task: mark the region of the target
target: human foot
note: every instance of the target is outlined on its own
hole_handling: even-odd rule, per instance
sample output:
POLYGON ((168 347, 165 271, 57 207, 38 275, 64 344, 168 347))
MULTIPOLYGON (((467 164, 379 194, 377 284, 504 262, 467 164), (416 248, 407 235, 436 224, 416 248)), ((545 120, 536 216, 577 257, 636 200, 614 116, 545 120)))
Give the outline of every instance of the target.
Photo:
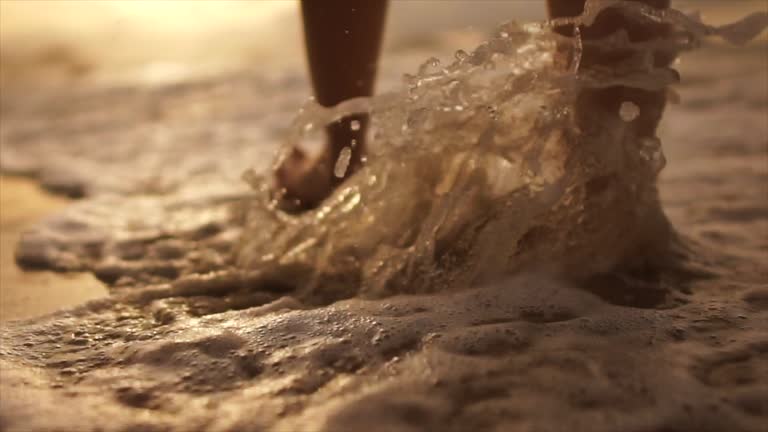
POLYGON ((315 208, 332 193, 335 188, 360 168, 365 151, 365 136, 368 120, 366 115, 352 115, 327 126, 327 142, 321 154, 312 158, 299 149, 294 149, 275 173, 275 177, 280 205, 284 210, 297 212, 315 208))
POLYGON ((281 209, 291 212, 298 212, 314 208, 320 204, 330 193, 333 187, 328 171, 332 170, 327 151, 316 157, 311 157, 301 150, 294 149, 279 168, 275 171, 276 191, 277 198, 281 209))

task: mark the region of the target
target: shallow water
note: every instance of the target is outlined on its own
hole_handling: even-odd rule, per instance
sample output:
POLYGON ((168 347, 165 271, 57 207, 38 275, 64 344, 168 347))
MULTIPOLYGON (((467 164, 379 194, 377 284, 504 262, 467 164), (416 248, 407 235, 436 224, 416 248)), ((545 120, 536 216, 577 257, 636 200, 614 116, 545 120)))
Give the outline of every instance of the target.
MULTIPOLYGON (((670 108, 661 132, 671 167, 662 171, 660 189, 663 206, 677 233, 670 237, 656 197, 657 165, 632 157, 633 127, 619 111, 601 113, 601 133, 622 135, 622 141, 599 135, 576 149, 559 132, 574 126, 573 117, 526 109, 527 93, 495 110, 517 120, 513 128, 490 117, 486 105, 505 96, 490 91, 464 109, 429 113, 418 134, 390 134, 409 148, 386 153, 397 141, 376 147, 367 168, 335 195, 326 209, 298 217, 270 213, 255 194, 249 212, 231 204, 250 194, 234 175, 225 179, 216 173, 240 173, 252 160, 218 156, 247 150, 263 156, 257 174, 267 169, 269 148, 255 148, 248 137, 277 140, 291 108, 307 90, 292 80, 273 83, 250 77, 233 77, 175 87, 118 94, 81 95, 57 124, 55 103, 13 112, 3 134, 3 167, 40 175, 51 185, 76 185, 88 198, 29 232, 20 244, 17 257, 24 266, 90 270, 113 287, 112 297, 47 317, 3 326, 0 358, 3 399, 0 422, 6 430, 351 430, 504 429, 569 430, 760 430, 767 417, 768 229, 766 142, 768 100, 763 47, 753 53, 709 50, 683 67, 682 103, 670 108), (547 185, 583 184, 608 172, 617 173, 605 187, 586 189, 555 209, 567 186, 548 191, 547 185), (531 179, 488 174, 512 153, 520 166, 538 165, 531 179), (262 260, 258 232, 265 233, 273 252, 292 250, 278 266, 262 260), (410 235, 392 214, 409 222, 407 208, 421 203, 413 212, 422 230, 410 235), (356 298, 317 307, 338 297, 386 295, 393 292, 424 293, 371 300, 356 298), (638 272, 635 257, 665 257, 652 271, 638 272), (640 201, 622 184, 634 177, 650 197, 640 201), (641 253, 637 244, 673 246, 661 255, 641 253), (475 230, 462 228, 488 213, 499 216, 475 230), (315 237, 332 239, 325 248, 296 245, 315 237), (175 166, 168 177, 135 166, 175 166), (106 137, 124 160, 99 152, 106 137), (163 147, 155 154, 141 150, 149 138, 163 147), (253 96, 282 103, 251 107, 253 96), (476 138, 495 124, 494 134, 479 146, 476 138), (381 271, 367 261, 366 252, 385 262, 381 271), (445 143, 436 158, 427 141, 445 143), (638 202, 654 219, 635 215, 638 202), (448 126, 466 114, 462 130, 448 126), (585 164, 588 155, 598 156, 595 164, 585 164), (241 241, 239 256, 228 254, 241 241)), ((573 93, 547 94, 547 89, 577 88, 579 82, 548 75, 539 84, 548 106, 573 107, 573 93)), ((498 58, 495 71, 456 64, 462 77, 509 73, 498 58)), ((399 112, 397 95, 373 101, 375 128, 377 108, 399 112)), ((444 98, 439 77, 424 97, 444 98)), ((551 49, 551 36, 534 32, 534 40, 551 49)), ((496 84, 480 80, 470 95, 496 84)), ((378 124, 402 124, 391 116, 378 124)), ((314 112, 309 118, 338 115, 314 112)))

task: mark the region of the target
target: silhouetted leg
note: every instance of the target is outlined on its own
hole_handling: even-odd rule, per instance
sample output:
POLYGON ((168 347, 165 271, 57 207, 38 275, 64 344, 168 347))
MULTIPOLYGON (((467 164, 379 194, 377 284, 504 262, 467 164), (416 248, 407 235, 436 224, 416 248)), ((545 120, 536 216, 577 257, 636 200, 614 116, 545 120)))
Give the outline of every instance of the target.
MULTIPOLYGON (((324 106, 334 106, 341 102, 352 98, 371 95, 373 90, 388 0, 302 0, 301 4, 307 53, 312 85, 317 102, 324 106)), ((365 137, 368 120, 366 115, 353 115, 345 118, 327 127, 327 147, 319 160, 309 160, 302 154, 297 152, 277 173, 278 181, 286 190, 286 197, 300 201, 300 208, 311 208, 319 204, 340 183, 357 169, 365 152, 365 137), (334 167, 337 159, 346 146, 352 151, 347 171, 340 177, 334 174, 334 167)))
MULTIPOLYGON (((622 87, 613 87, 599 90, 589 90, 583 95, 580 105, 593 107, 596 105, 605 110, 617 112, 622 102, 631 101, 640 106, 640 115, 636 121, 637 130, 641 135, 654 136, 665 105, 666 95, 665 91, 647 91, 622 87)), ((645 41, 663 34, 668 31, 668 26, 664 24, 645 23, 641 24, 628 21, 620 12, 609 10, 603 11, 592 26, 580 29, 583 39, 595 39, 607 36, 622 28, 626 30, 631 41, 645 41)), ((554 18, 576 16, 582 13, 585 0, 548 0, 549 15, 554 18)), ((609 56, 585 48, 581 63, 585 67, 597 64, 607 66, 623 57, 621 53, 613 53, 609 56)), ((668 8, 671 0, 635 0, 659 9, 668 8)), ((655 60, 656 66, 661 67, 669 66, 673 60, 673 56, 658 54, 655 60)), ((574 34, 572 26, 565 26, 556 30, 562 34, 570 36, 574 34)))

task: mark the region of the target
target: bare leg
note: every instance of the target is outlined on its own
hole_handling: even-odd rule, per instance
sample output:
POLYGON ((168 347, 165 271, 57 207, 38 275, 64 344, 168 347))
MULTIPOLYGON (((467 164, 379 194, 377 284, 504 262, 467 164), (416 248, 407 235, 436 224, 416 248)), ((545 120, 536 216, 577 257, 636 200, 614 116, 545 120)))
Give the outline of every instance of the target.
MULTIPOLYGON (((638 133, 649 136, 653 136, 665 106, 666 94, 662 92, 654 92, 622 87, 614 87, 601 90, 591 90, 582 95, 580 105, 593 109, 596 107, 617 113, 620 105, 624 101, 632 101, 640 107, 641 112, 640 116, 636 121, 638 133)), ((626 30, 631 40, 636 41, 642 41, 651 39, 667 31, 667 26, 663 24, 646 24, 640 25, 628 22, 620 13, 609 10, 605 10, 592 26, 581 29, 582 36, 586 39, 592 39, 604 37, 622 28, 626 30)), ((583 11, 585 0, 548 0, 548 7, 551 18, 580 15, 583 11)), ((608 65, 621 58, 621 54, 610 58, 585 49, 582 59, 582 64, 586 66, 598 64, 603 65, 608 65)), ((659 9, 668 8, 671 0, 635 0, 659 9)), ((668 66, 674 58, 658 56, 655 60, 657 66, 668 66)), ((573 26, 565 26, 556 31, 569 36, 573 34, 573 26)))
MULTIPOLYGON (((370 96, 373 90, 388 0, 302 0, 301 4, 304 27, 305 40, 312 84, 317 102, 324 106, 333 106, 345 100, 362 96, 370 96)), ((298 201, 299 207, 304 209, 315 207, 339 184, 360 166, 361 158, 365 153, 365 136, 368 120, 364 114, 347 117, 327 127, 327 147, 318 160, 310 160, 301 153, 297 151, 277 173, 278 184, 286 190, 286 197, 298 201), (351 153, 349 167, 341 178, 334 174, 335 162, 345 147, 350 147, 351 153), (352 127, 353 122, 360 127, 352 127)))

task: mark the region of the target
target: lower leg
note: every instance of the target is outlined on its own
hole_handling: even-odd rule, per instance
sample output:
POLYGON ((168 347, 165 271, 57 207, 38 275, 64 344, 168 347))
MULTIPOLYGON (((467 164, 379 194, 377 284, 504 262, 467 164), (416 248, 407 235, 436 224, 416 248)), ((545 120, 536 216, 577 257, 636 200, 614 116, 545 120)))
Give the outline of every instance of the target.
MULTIPOLYGON (((622 102, 631 100, 640 107, 641 113, 636 122, 638 134, 653 136, 665 105, 666 95, 664 91, 647 91, 623 87, 613 87, 605 89, 587 91, 583 98, 587 99, 587 106, 598 106, 605 110, 617 112, 622 102)), ((602 12, 591 26, 579 29, 584 39, 598 39, 609 35, 621 29, 626 31, 630 40, 635 42, 646 41, 662 35, 668 31, 668 25, 659 23, 645 23, 641 24, 627 20, 619 11, 609 9, 602 12)), ((552 18, 579 16, 583 12, 585 0, 548 0, 548 10, 552 18)), ((622 53, 612 53, 611 56, 586 48, 582 54, 582 66, 587 67, 595 65, 609 66, 613 62, 622 60, 622 53)), ((659 9, 669 8, 671 0, 632 0, 659 9)), ((665 67, 670 65, 673 59, 668 55, 657 55, 655 61, 657 67, 665 67)), ((573 36, 573 26, 564 26, 555 30, 567 36, 573 36)))
MULTIPOLYGON (((316 101, 321 105, 329 107, 352 98, 372 95, 388 0, 302 0, 301 4, 308 63, 316 101)), ((298 152, 285 169, 278 173, 278 180, 286 190, 288 197, 299 200, 302 208, 313 208, 330 193, 332 189, 357 169, 365 152, 365 139, 368 117, 364 115, 351 115, 326 127, 327 142, 324 153, 319 160, 309 161, 298 152), (351 155, 348 166, 344 173, 334 173, 335 163, 344 148, 349 148, 351 155)))

